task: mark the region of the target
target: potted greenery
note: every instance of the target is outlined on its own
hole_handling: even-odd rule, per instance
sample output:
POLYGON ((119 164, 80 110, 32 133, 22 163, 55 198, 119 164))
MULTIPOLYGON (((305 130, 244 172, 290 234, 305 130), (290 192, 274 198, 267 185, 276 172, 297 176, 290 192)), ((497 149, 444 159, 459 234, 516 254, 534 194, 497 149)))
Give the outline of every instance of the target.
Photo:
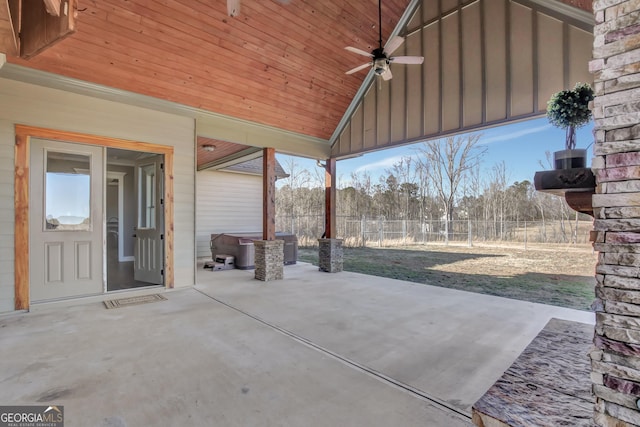
POLYGON ((565 150, 558 151, 554 153, 554 168, 559 169, 582 168, 586 167, 586 149, 576 149, 576 129, 583 126, 589 122, 592 116, 588 103, 594 99, 593 91, 589 84, 583 83, 577 83, 572 90, 562 90, 552 95, 547 105, 547 116, 551 124, 562 129, 566 129, 565 150))

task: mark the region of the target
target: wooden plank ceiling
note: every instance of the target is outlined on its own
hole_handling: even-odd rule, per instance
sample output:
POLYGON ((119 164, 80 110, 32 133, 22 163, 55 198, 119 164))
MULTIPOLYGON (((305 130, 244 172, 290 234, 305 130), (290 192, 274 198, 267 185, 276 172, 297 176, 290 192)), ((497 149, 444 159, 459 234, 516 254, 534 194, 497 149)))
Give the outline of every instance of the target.
MULTIPOLYGON (((153 97, 328 141, 366 76, 366 71, 347 76, 343 73, 367 60, 346 50, 344 46, 354 46, 369 51, 377 46, 378 16, 377 0, 242 0, 239 17, 228 17, 226 0, 79 0, 75 34, 27 61, 8 54, 7 61, 14 64, 153 97)), ((382 0, 382 26, 383 42, 387 40, 409 4, 410 0, 382 0)), ((558 0, 588 10, 592 4, 589 0, 558 0)), ((449 4, 459 0, 434 0, 434 4, 449 4)))
MULTIPOLYGON (((226 0, 80 0, 76 34, 28 61, 8 56, 8 62, 158 98, 310 136, 328 139, 357 91, 366 73, 346 77, 345 71, 362 62, 363 58, 344 50, 345 45, 353 45, 368 51, 377 43, 377 0, 341 1, 293 0, 286 2, 271 0, 241 0, 241 14, 234 18, 227 16, 226 0)), ((391 33, 410 0, 383 0, 383 37, 391 33)))

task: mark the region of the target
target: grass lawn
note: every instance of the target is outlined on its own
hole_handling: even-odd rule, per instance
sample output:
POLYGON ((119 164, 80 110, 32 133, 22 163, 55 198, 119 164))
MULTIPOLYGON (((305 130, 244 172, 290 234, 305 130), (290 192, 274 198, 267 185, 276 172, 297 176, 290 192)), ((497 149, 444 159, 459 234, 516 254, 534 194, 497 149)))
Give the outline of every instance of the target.
MULTIPOLYGON (((594 273, 597 256, 589 246, 578 247, 559 245, 553 248, 549 245, 525 249, 512 246, 477 246, 471 247, 450 245, 446 246, 415 246, 384 248, 344 248, 344 269, 348 271, 498 296, 583 310, 588 310, 595 297, 594 290, 595 282, 594 273)), ((318 265, 318 248, 299 248, 299 260, 318 265)))

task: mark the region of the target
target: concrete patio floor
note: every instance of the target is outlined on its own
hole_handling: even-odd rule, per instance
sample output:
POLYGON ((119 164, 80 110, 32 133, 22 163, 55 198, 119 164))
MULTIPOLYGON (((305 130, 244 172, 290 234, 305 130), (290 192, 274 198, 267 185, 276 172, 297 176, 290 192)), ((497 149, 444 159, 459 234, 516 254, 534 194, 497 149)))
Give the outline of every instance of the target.
MULTIPOLYGON (((316 267, 303 263, 285 268, 285 280, 265 283, 253 280, 253 271, 199 271, 197 288, 166 292, 167 301, 109 310, 102 303, 73 301, 66 306, 39 307, 35 312, 0 316, 0 405, 23 404, 64 405, 66 426, 165 426, 174 425, 214 426, 418 426, 469 426, 470 406, 488 389, 552 317, 593 324, 594 316, 590 313, 350 273, 331 274, 318 272, 316 267)), ((126 297, 121 293, 110 298, 126 297)))

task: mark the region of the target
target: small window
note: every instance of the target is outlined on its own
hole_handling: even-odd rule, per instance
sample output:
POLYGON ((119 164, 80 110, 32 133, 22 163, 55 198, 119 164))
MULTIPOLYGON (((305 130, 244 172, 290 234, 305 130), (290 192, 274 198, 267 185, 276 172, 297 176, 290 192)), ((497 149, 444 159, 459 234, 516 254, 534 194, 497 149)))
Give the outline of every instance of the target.
POLYGON ((47 151, 46 160, 45 203, 45 229, 59 231, 91 231, 91 157, 87 155, 59 152, 47 151))
POLYGON ((155 163, 139 166, 139 180, 138 184, 139 194, 139 209, 138 228, 147 229, 155 229, 156 225, 156 200, 157 196, 156 179, 156 167, 155 163))

